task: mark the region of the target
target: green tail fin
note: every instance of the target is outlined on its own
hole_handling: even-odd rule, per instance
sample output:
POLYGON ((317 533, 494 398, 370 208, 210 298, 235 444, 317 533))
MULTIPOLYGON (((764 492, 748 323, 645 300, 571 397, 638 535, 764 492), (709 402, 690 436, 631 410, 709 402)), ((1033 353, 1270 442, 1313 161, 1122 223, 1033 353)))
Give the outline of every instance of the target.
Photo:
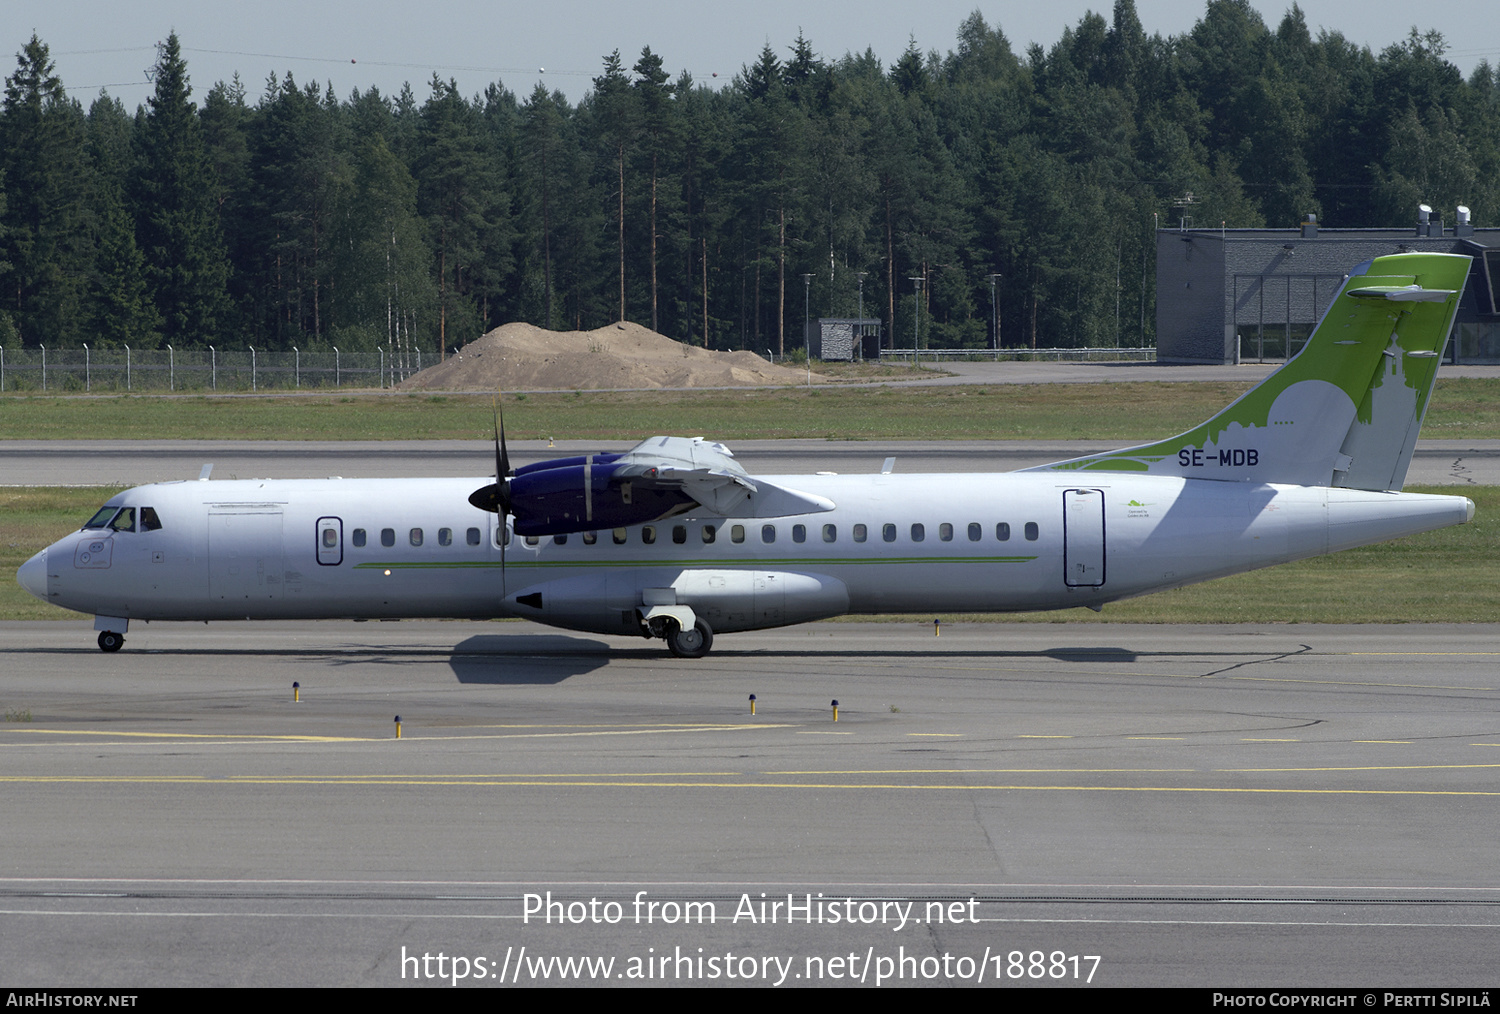
POLYGON ((1154 443, 1040 466, 1029 471, 1094 471, 1156 474, 1209 479, 1388 490, 1401 488, 1468 273, 1471 258, 1455 254, 1411 253, 1380 257, 1355 268, 1301 352, 1276 372, 1205 423, 1175 437, 1154 443))

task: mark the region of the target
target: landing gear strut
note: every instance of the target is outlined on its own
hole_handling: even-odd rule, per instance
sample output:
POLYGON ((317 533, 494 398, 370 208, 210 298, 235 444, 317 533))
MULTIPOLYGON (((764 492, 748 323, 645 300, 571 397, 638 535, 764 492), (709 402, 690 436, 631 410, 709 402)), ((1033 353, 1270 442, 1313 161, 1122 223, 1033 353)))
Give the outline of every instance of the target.
POLYGON ((713 633, 708 624, 700 618, 696 620, 693 627, 685 630, 679 626, 674 626, 666 637, 667 644, 672 654, 679 658, 700 658, 709 654, 713 641, 713 633))
POLYGON ((120 633, 112 631, 101 631, 97 638, 99 649, 107 653, 111 653, 119 651, 125 640, 124 636, 120 633))

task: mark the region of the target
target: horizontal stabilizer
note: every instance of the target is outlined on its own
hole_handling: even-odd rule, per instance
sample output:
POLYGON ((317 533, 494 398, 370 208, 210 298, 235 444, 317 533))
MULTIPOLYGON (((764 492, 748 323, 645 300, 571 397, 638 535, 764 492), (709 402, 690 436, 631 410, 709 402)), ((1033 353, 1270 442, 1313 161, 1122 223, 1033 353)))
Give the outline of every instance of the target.
POLYGON ((1352 289, 1347 293, 1350 297, 1365 299, 1382 299, 1395 302, 1443 302, 1455 294, 1455 290, 1435 289, 1426 289, 1414 284, 1409 286, 1371 286, 1352 289))

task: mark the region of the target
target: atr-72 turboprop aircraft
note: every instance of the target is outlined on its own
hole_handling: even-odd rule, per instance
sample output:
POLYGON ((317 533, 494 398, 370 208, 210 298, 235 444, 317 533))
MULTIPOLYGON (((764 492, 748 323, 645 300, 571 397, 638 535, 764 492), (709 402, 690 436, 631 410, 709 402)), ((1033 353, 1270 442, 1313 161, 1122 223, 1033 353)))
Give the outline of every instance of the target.
POLYGON ((1169 440, 1005 474, 750 476, 724 446, 699 439, 652 437, 626 452, 547 461, 512 470, 497 426, 497 479, 187 481, 135 487, 112 498, 84 527, 32 557, 18 572, 19 582, 37 598, 95 616, 101 649, 118 650, 131 620, 188 620, 514 616, 581 631, 661 637, 678 657, 704 656, 715 634, 785 625, 848 613, 1033 610, 1102 605, 1106 602, 1466 522, 1475 508, 1465 497, 1406 494, 1401 489, 1469 267, 1469 257, 1400 253, 1355 267, 1301 354, 1210 420, 1169 440))

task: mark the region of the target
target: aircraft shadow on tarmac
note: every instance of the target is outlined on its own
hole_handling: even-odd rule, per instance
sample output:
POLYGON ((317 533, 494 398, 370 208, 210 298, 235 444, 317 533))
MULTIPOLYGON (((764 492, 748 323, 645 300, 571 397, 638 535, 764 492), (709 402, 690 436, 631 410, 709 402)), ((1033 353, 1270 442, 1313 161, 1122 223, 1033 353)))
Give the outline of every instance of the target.
POLYGON ((456 644, 448 662, 459 682, 467 684, 516 685, 542 685, 559 683, 572 676, 581 675, 606 667, 614 653, 608 644, 590 639, 557 635, 476 635, 456 644))

